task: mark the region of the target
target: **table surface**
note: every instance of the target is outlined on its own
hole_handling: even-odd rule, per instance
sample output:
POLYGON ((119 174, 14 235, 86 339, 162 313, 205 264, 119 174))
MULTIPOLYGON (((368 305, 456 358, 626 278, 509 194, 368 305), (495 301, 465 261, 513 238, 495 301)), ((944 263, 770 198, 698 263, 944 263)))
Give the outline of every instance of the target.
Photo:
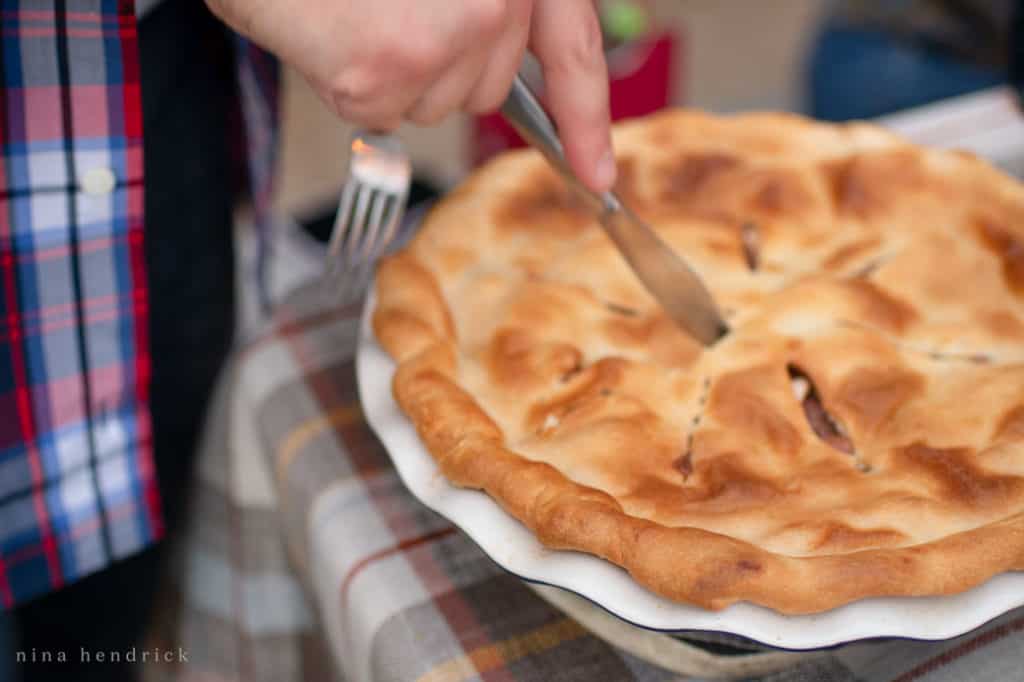
MULTIPOLYGON (((203 452, 192 521, 180 555, 180 581, 170 599, 174 612, 154 641, 181 647, 190 654, 187 672, 205 680, 347 680, 351 682, 445 682, 459 680, 614 680, 651 682, 684 678, 602 641, 496 565, 444 519, 423 507, 403 488, 385 451, 364 421, 356 393, 353 356, 358 330, 358 307, 339 309, 327 306, 321 288, 302 288, 282 306, 272 328, 238 355, 218 390, 203 452)), ((794 666, 769 678, 775 682, 794 680, 1010 680, 1024 662, 1024 610, 1017 610, 961 638, 940 642, 889 641, 853 644, 793 662, 794 666)))
MULTIPOLYGON (((658 658, 655 651, 629 653, 601 639, 501 569, 447 521, 422 506, 404 489, 384 449, 364 421, 356 391, 353 356, 358 335, 359 305, 338 308, 316 285, 296 289, 279 307, 273 322, 237 353, 218 386, 203 443, 188 530, 177 547, 163 605, 149 644, 184 649, 189 661, 145 668, 147 679, 385 682, 487 680, 543 681, 598 680, 651 682, 690 679, 643 659, 658 658)), ((882 641, 857 643, 794 659, 786 670, 759 678, 768 681, 999 681, 1020 679, 1024 668, 1024 609, 1018 609, 966 635, 942 642, 882 641)), ((686 665, 705 677, 738 668, 738 657, 712 653, 703 642, 686 665)), ((983 116, 1002 106, 998 93, 988 95, 988 107, 966 102, 983 116)), ((938 114, 968 119, 962 102, 938 114)), ((934 132, 935 127, 904 117, 900 125, 934 132)), ((745 655, 755 670, 759 659, 779 661, 757 650, 745 655)))

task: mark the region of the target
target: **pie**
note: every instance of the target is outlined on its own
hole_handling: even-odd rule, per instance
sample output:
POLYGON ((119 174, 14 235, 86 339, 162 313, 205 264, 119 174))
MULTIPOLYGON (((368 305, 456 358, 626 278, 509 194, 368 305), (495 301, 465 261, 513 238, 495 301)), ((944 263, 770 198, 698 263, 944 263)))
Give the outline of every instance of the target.
POLYGON ((674 109, 617 125, 613 135, 620 163, 620 193, 703 277, 728 319, 732 332, 707 350, 669 322, 597 224, 535 151, 508 152, 479 169, 434 208, 412 243, 379 266, 373 322, 376 337, 397 363, 393 395, 452 484, 485 491, 549 547, 591 553, 623 567, 642 585, 670 599, 714 610, 742 600, 790 614, 818 612, 873 595, 951 595, 1005 571, 1024 570, 1024 186, 969 153, 922 149, 872 124, 827 125, 789 114, 718 116, 674 109))

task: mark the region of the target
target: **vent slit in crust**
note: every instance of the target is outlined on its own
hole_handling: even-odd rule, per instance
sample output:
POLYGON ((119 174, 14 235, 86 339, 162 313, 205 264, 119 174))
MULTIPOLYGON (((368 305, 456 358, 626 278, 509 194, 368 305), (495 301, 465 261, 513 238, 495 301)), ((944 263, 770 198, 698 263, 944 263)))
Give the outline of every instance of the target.
POLYGON ((870 277, 884 264, 887 258, 877 258, 867 263, 856 270, 850 275, 850 279, 866 279, 870 277))
POLYGON ((870 278, 881 268, 898 256, 898 253, 890 251, 876 252, 876 253, 865 262, 858 267, 852 270, 846 277, 851 280, 861 280, 870 278))
POLYGON ((605 305, 608 310, 616 314, 628 317, 640 317, 640 312, 633 308, 615 303, 611 302, 606 302, 605 305))
POLYGON ((904 352, 924 355, 933 360, 943 362, 963 362, 978 365, 986 365, 997 364, 998 356, 990 351, 973 351, 951 352, 919 347, 908 343, 902 342, 883 331, 873 326, 850 320, 841 319, 836 321, 837 326, 866 331, 880 335, 895 347, 904 352))
POLYGON ((755 272, 759 269, 761 248, 759 227, 755 222, 747 221, 741 227, 740 236, 744 257, 747 266, 751 272, 755 272))
POLYGON ((944 361, 965 362, 973 364, 982 365, 992 364, 994 358, 990 355, 985 353, 951 353, 938 351, 928 353, 931 358, 938 361, 944 361))
POLYGON ((692 450, 693 433, 688 435, 685 452, 673 462, 674 467, 682 474, 683 481, 686 482, 693 471, 692 450))
POLYGON ((564 372, 560 378, 561 383, 567 383, 569 382, 583 371, 583 366, 582 361, 577 361, 574 365, 565 372, 564 372))
POLYGON ((705 377, 702 386, 701 393, 698 399, 698 408, 690 424, 686 440, 684 453, 673 462, 675 468, 682 474, 684 482, 688 479, 693 470, 692 452, 695 434, 702 421, 710 393, 712 382, 711 377, 705 377))
POLYGON ((855 466, 862 472, 870 471, 870 466, 859 458, 855 446, 842 425, 825 407, 814 383, 807 373, 794 364, 788 364, 787 369, 795 399, 800 402, 805 416, 812 431, 822 440, 835 449, 855 458, 855 466))

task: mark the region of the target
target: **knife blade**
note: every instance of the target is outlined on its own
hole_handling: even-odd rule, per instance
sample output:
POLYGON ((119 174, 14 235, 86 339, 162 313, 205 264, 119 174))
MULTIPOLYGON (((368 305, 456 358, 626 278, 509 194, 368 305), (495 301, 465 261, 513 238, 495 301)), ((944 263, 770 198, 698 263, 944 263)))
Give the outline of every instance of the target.
POLYGON ((612 191, 598 194, 583 185, 568 164, 554 124, 523 79, 517 75, 507 98, 501 108, 503 115, 528 143, 539 150, 596 214, 602 226, 638 278, 667 314, 678 326, 703 344, 710 346, 728 332, 728 327, 709 291, 695 271, 675 252, 612 191))

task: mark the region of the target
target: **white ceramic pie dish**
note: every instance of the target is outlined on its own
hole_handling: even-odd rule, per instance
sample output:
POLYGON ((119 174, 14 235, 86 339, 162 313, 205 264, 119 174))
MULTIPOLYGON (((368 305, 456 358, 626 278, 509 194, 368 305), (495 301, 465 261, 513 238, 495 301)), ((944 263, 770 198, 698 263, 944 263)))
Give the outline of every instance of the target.
POLYGON ((963 634, 1006 612, 1024 604, 1024 572, 999 575, 973 590, 950 597, 865 599, 818 615, 788 616, 743 602, 716 613, 669 601, 640 586, 622 569, 597 557, 575 552, 550 550, 542 546, 532 533, 483 492, 456 488, 445 480, 410 422, 394 400, 390 386, 396 365, 376 341, 369 322, 376 299, 371 293, 363 312, 356 362, 358 389, 366 419, 389 453, 404 484, 423 504, 449 519, 479 545, 499 566, 526 580, 563 588, 587 599, 620 618, 641 627, 661 631, 717 631, 743 636, 771 646, 789 649, 814 649, 867 638, 898 637, 921 639, 944 639, 963 634))

